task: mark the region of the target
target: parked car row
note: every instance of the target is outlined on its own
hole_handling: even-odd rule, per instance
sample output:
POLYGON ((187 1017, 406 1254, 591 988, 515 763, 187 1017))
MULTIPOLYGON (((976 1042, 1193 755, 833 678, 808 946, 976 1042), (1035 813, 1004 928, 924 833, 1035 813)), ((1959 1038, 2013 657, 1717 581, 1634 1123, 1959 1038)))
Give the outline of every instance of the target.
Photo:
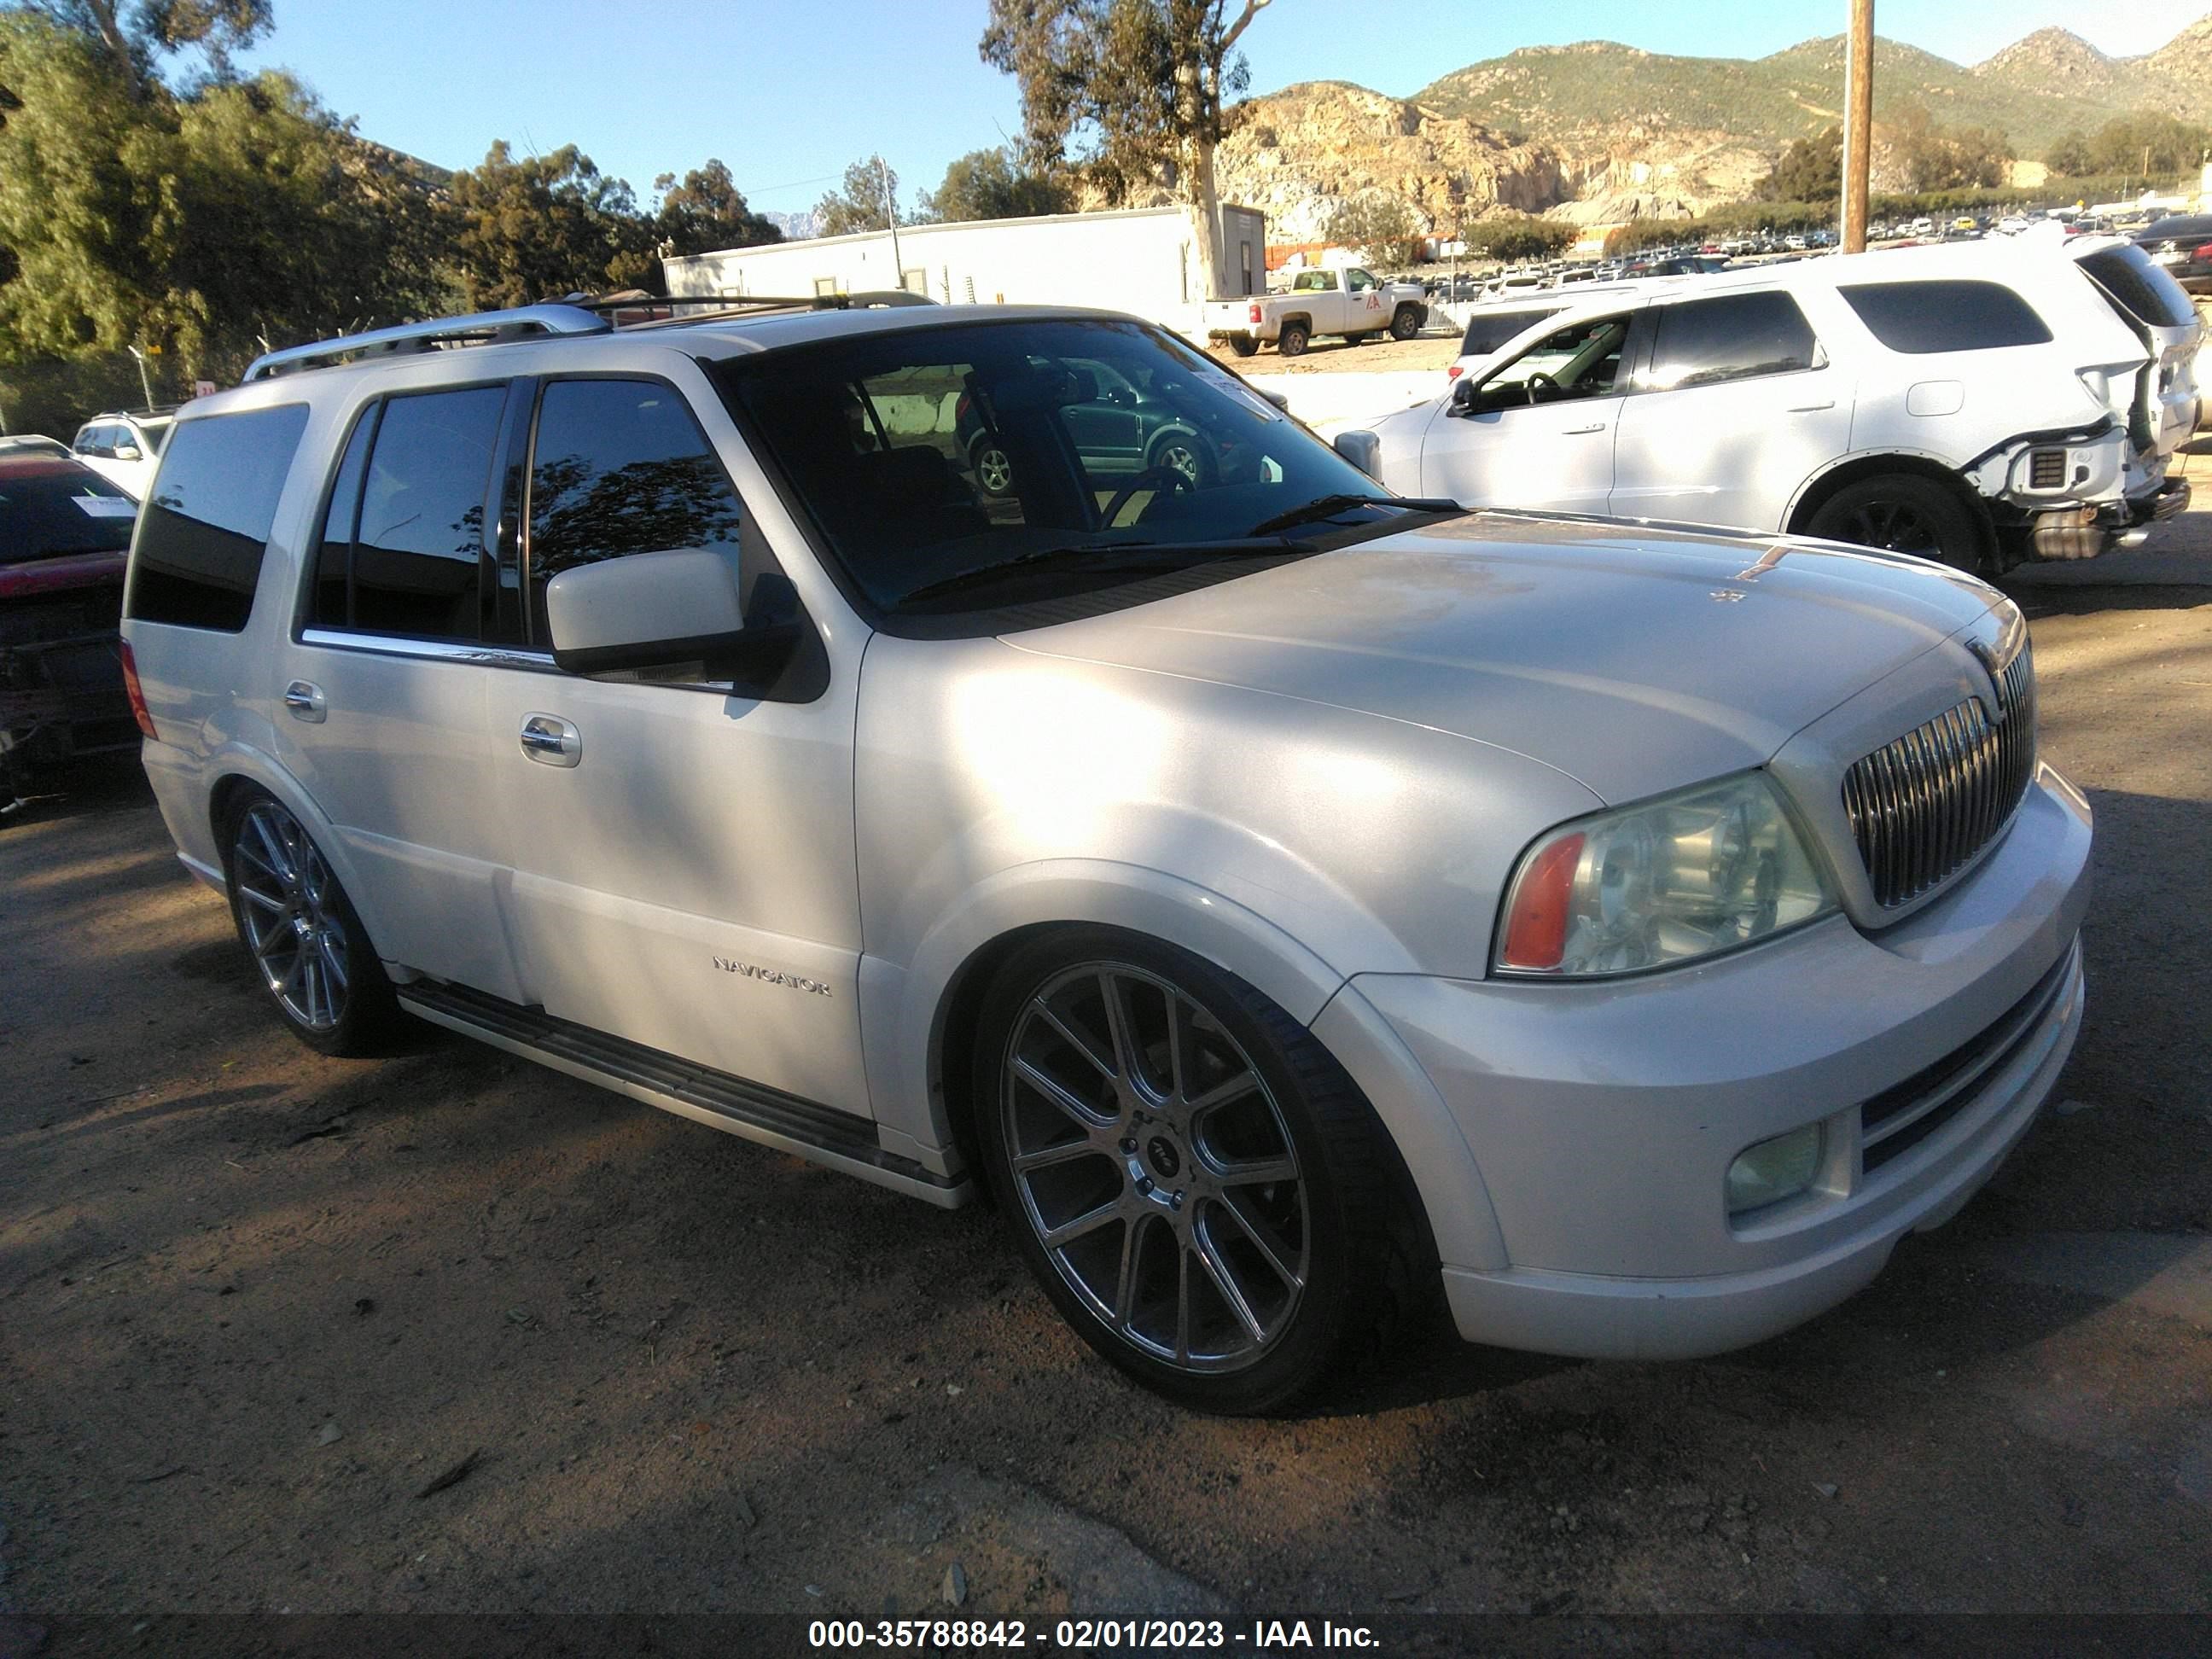
POLYGON ((2027 559, 2081 558, 2141 538, 2148 522, 2184 510, 2190 493, 2171 459, 2201 412, 2194 364, 2201 331, 2186 295, 2133 243, 2109 239, 2058 247, 1927 247, 1734 271, 1691 283, 1665 279, 1480 310, 1470 319, 1448 392, 1338 438, 1339 446, 1393 489, 1485 507, 1597 514, 1826 538, 1921 555, 1966 570, 1995 573, 2027 559))

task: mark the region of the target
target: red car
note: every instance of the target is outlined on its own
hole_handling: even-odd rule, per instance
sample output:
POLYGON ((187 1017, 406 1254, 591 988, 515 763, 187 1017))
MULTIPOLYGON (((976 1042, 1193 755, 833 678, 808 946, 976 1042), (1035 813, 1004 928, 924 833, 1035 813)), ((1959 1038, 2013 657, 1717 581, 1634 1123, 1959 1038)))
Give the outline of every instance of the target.
POLYGON ((0 807, 20 800, 35 775, 78 756, 136 748, 140 736, 125 689, 118 629, 127 553, 137 506, 125 492, 84 465, 67 457, 20 453, 0 455, 0 807))

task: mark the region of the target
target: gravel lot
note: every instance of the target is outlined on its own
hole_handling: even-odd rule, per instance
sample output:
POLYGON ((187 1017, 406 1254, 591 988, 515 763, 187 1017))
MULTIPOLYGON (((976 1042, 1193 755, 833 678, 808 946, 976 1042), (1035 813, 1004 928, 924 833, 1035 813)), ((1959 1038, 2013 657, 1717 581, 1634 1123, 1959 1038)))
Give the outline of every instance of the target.
MULTIPOLYGON (((70 1616, 174 1612, 478 1611, 934 1613, 956 1562, 976 1613, 1218 1612, 2212 1610, 2212 512, 2162 526, 2150 550, 2020 584, 2035 620, 2047 755, 2093 795, 2100 821, 2088 1022, 2061 1099, 1994 1184, 1947 1230, 1908 1240, 1875 1287, 1808 1328, 1746 1352, 1693 1365, 1581 1364, 1465 1348, 1439 1333, 1329 1407, 1293 1421, 1217 1421, 1186 1415, 1126 1386, 1065 1332, 983 1209, 945 1215, 434 1032, 386 1061, 327 1061, 294 1045, 260 1008, 221 902, 185 877, 134 771, 88 775, 0 835, 0 1612, 55 1622, 46 1652, 90 1650, 70 1616)), ((2212 503, 2212 453, 2191 461, 2212 503)))

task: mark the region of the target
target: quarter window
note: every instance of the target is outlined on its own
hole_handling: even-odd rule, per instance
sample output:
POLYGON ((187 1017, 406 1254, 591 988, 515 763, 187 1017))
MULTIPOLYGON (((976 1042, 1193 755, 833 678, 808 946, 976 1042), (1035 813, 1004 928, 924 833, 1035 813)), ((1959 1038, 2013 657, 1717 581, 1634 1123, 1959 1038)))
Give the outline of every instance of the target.
POLYGON ((1850 285, 1838 290, 1881 345, 1901 354, 1917 355, 2048 343, 2054 337, 2027 301, 2002 284, 1984 281, 1945 280, 1850 285))
POLYGON ((555 380, 545 387, 538 410, 530 478, 528 564, 532 639, 546 640, 545 584, 563 569, 637 553, 681 549, 729 549, 734 560, 742 515, 737 495, 681 394, 664 383, 621 380, 555 380))
POLYGON ((1656 337, 1650 368, 1642 378, 1644 390, 1670 391, 1809 369, 1816 363, 1817 345, 1810 327, 1793 298, 1781 292, 1755 292, 1691 301, 1656 308, 1656 337))
POLYGON ((132 618, 235 633, 246 627, 278 501, 307 420, 306 405, 289 404, 183 422, 171 440, 155 495, 142 511, 125 608, 132 618))

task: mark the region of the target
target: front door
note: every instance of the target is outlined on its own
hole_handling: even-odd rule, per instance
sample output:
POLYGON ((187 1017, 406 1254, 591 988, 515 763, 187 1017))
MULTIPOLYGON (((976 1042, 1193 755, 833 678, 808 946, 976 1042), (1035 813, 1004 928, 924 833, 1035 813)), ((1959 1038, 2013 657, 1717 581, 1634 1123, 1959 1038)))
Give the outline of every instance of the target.
POLYGON ((1449 398, 1440 404, 1424 438, 1420 493, 1449 496, 1466 505, 1603 514, 1613 485, 1614 438, 1621 405, 1620 374, 1634 315, 1627 313, 1571 324, 1483 376, 1460 403, 1449 398))
MULTIPOLYGON (((860 941, 853 825, 854 677, 831 674, 809 701, 776 701, 788 691, 701 684, 686 678, 568 675, 546 660, 487 674, 488 776, 505 807, 515 947, 524 998, 553 1015, 815 1102, 866 1115, 856 996, 860 941)), ((763 547, 700 422, 703 414, 725 444, 739 442, 701 380, 691 399, 669 381, 645 378, 548 380, 539 390, 528 452, 518 561, 529 646, 546 650, 544 584, 563 568, 640 552, 698 546, 725 553, 757 607, 780 583, 758 581, 763 547)))

